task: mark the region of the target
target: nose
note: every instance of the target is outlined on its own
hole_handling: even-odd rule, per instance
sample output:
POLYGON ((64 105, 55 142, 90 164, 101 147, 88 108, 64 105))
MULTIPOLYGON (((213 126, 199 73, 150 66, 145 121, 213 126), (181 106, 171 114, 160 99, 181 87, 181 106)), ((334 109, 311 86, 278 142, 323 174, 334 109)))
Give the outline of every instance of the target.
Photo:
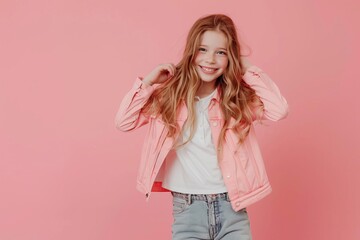
POLYGON ((208 63, 215 63, 215 59, 214 54, 213 54, 209 52, 206 56, 205 62, 206 61, 208 63))

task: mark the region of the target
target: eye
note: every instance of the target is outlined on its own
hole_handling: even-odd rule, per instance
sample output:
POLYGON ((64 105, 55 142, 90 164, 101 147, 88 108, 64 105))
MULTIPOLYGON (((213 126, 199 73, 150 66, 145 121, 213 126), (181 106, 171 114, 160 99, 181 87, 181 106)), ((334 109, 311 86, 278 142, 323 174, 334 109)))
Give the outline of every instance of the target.
POLYGON ((199 52, 206 52, 206 49, 202 47, 200 47, 199 50, 199 52))
POLYGON ((225 55, 228 54, 224 51, 218 51, 217 53, 221 55, 225 55))

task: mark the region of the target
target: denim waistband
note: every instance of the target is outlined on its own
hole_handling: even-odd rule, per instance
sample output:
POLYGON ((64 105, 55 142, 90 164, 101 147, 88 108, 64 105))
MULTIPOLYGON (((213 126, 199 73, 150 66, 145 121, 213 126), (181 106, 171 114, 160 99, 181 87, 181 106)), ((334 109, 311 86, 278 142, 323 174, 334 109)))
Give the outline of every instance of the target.
POLYGON ((228 201, 230 201, 229 197, 227 192, 215 194, 188 194, 176 192, 174 192, 172 190, 171 194, 175 197, 177 197, 186 200, 190 205, 191 203, 191 202, 196 200, 201 201, 213 201, 218 199, 222 199, 228 201))

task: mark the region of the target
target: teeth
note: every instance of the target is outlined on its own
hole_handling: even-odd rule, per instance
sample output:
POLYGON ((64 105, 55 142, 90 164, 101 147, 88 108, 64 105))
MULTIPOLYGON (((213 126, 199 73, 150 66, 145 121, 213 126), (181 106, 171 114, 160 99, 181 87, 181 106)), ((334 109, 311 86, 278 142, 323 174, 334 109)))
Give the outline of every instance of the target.
POLYGON ((216 69, 203 67, 201 68, 207 72, 214 72, 215 70, 216 69))

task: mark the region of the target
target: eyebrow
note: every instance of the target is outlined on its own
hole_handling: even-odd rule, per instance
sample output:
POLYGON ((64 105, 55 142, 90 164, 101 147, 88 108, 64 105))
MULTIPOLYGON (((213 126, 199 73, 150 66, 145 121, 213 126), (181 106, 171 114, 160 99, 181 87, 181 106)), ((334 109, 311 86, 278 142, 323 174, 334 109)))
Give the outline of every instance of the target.
MULTIPOLYGON (((225 48, 216 48, 219 49, 227 51, 227 49, 225 48)), ((200 45, 200 47, 202 46, 205 47, 209 47, 206 45, 200 45)))

